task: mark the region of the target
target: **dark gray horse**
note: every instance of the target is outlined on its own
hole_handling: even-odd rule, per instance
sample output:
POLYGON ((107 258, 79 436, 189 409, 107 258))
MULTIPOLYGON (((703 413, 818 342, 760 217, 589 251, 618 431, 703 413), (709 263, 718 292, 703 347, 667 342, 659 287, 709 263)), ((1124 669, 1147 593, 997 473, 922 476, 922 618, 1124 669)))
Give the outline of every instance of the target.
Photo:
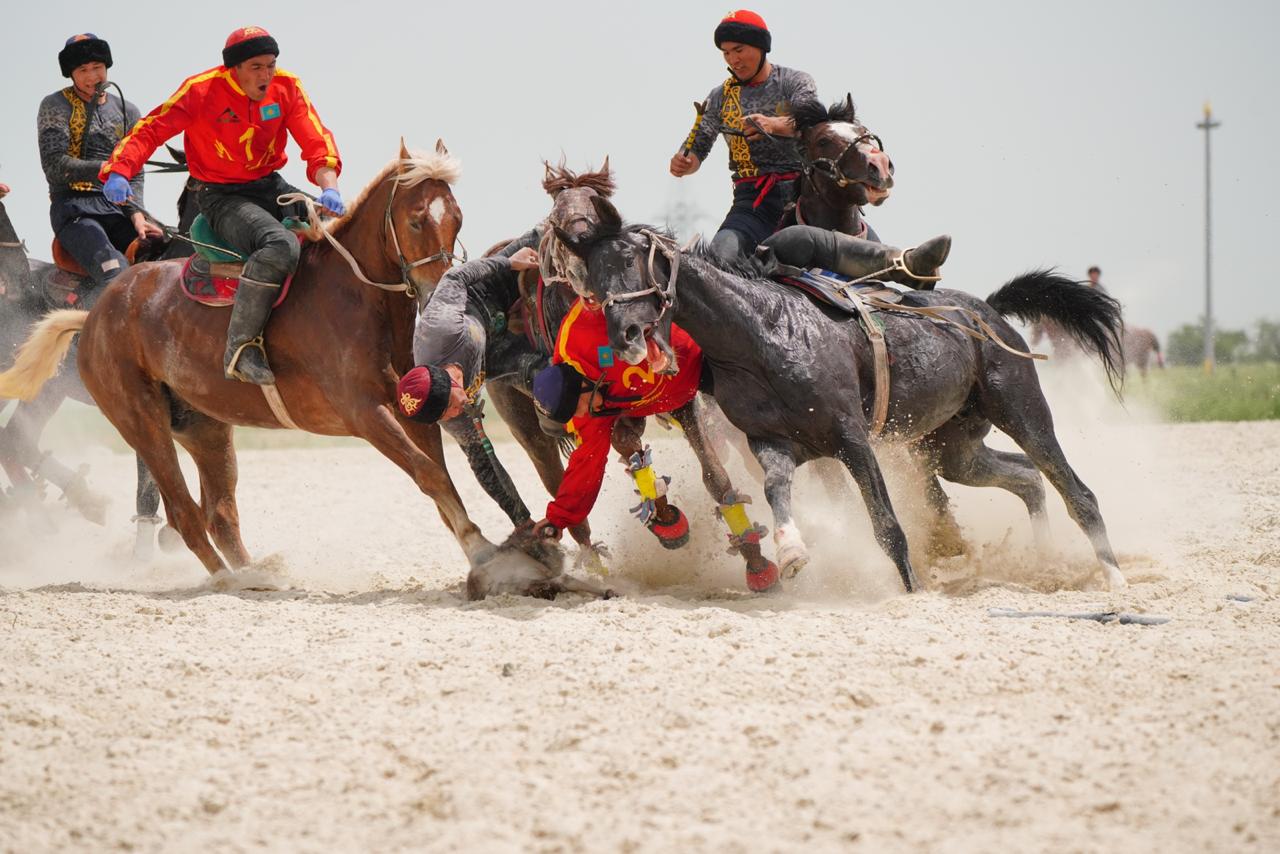
MULTIPOLYGON (((703 249, 682 255, 670 239, 642 226, 626 226, 608 200, 594 199, 599 225, 584 237, 558 236, 586 263, 588 286, 607 314, 612 346, 622 359, 634 364, 645 358, 650 339, 674 362, 668 338, 673 320, 697 340, 713 373, 715 398, 731 422, 747 435, 750 447, 766 473, 765 491, 774 514, 779 565, 792 572, 807 560, 807 551, 791 516, 791 484, 797 464, 832 456, 844 463, 859 486, 871 516, 877 540, 895 564, 908 592, 918 587, 906 544, 869 441, 868 419, 874 393, 873 349, 856 318, 816 303, 797 290, 760 277, 759 266, 748 262, 733 270, 720 268, 703 249)), ((1048 316, 1072 331, 1082 345, 1099 355, 1115 387, 1123 381, 1119 303, 1093 289, 1044 271, 1012 279, 985 302, 957 290, 909 292, 902 299, 910 307, 957 305, 973 314, 955 313, 953 325, 890 311, 880 314, 893 367, 886 435, 920 443, 945 479, 970 486, 1002 486, 1023 500, 1038 531, 1045 530, 1043 472, 1065 500, 1069 512, 1090 539, 1110 587, 1124 586, 1096 499, 1070 468, 1054 434, 1052 417, 1031 361, 960 331, 960 324, 978 332, 974 318, 982 318, 1007 344, 1026 347, 1003 314, 1030 320, 1048 316), (992 451, 982 441, 993 425, 1007 433, 1026 454, 992 451)))
MULTIPOLYGON (((0 433, 0 462, 18 494, 35 494, 37 477, 57 485, 71 505, 92 521, 104 525, 106 499, 89 488, 83 469, 75 472, 38 447, 39 437, 50 418, 67 398, 96 406, 82 384, 73 358, 56 378, 45 385, 37 397, 29 401, 20 401, 6 426, 0 433)), ((26 337, 32 325, 51 309, 45 294, 48 281, 54 277, 72 281, 70 276, 46 262, 30 259, 11 222, 4 205, 0 201, 0 282, 5 292, 0 301, 0 364, 11 365, 16 348, 26 337)), ((150 553, 158 520, 159 493, 153 479, 139 457, 137 467, 136 513, 137 533, 134 552, 143 558, 150 553)))

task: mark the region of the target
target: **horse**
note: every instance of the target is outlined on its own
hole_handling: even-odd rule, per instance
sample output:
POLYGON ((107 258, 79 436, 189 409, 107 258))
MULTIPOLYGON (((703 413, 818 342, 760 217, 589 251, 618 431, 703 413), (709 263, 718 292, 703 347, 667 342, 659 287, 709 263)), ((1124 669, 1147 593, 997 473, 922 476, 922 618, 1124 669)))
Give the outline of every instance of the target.
MULTIPOLYGON (((75 471, 38 448, 40 434, 66 398, 96 406, 83 384, 73 362, 33 399, 20 401, 0 435, 0 461, 18 494, 36 494, 35 476, 53 483, 61 490, 70 505, 95 524, 104 524, 107 499, 88 486, 85 468, 75 471)), ((0 285, 4 293, 0 314, 0 363, 11 364, 14 350, 36 323, 50 311, 45 291, 49 280, 56 277, 73 286, 77 279, 46 262, 28 257, 24 242, 20 240, 4 206, 0 201, 0 285)), ((135 555, 142 559, 150 554, 158 519, 159 492, 140 456, 137 463, 135 555)), ((146 259, 145 251, 159 252, 160 244, 150 244, 141 255, 146 259)))
POLYGON ((1126 367, 1135 367, 1144 381, 1147 377, 1148 370, 1154 357, 1155 366, 1162 369, 1166 366, 1158 338, 1151 330, 1142 327, 1126 326, 1123 341, 1125 363, 1126 367))
POLYGON ((445 467, 440 427, 401 419, 393 400, 398 376, 412 366, 411 339, 417 309, 451 262, 463 216, 450 187, 460 174, 460 165, 439 140, 434 153, 408 152, 402 140, 399 154, 350 205, 347 214, 322 227, 313 217, 311 239, 301 256, 288 299, 274 311, 267 332, 281 406, 271 406, 260 387, 223 378, 221 356, 229 315, 188 300, 180 286, 182 263, 171 261, 137 265, 125 271, 89 313, 65 309, 46 317, 25 344, 13 369, 0 376, 0 394, 30 397, 53 372, 76 332, 80 334, 78 365, 85 385, 107 417, 153 472, 171 525, 212 576, 250 564, 241 536, 235 493, 238 478, 232 438, 233 425, 281 428, 280 407, 297 428, 323 435, 360 436, 404 470, 433 501, 473 570, 512 566, 545 580, 556 573, 519 550, 494 546, 470 519, 445 467), (189 452, 199 472, 201 499, 197 505, 186 487, 174 446, 175 440, 189 452))
MULTIPOLYGON (((807 550, 791 515, 791 484, 797 464, 833 456, 846 466, 864 496, 878 543, 894 563, 908 593, 920 586, 870 442, 869 415, 875 388, 871 342, 854 317, 814 301, 792 287, 762 278, 760 265, 749 260, 725 269, 701 246, 684 254, 670 237, 640 225, 626 226, 609 200, 593 199, 599 225, 585 236, 557 235, 587 266, 586 284, 607 315, 611 344, 619 358, 636 365, 655 346, 674 363, 669 337, 673 320, 694 336, 711 368, 715 398, 730 421, 747 435, 751 450, 766 473, 765 493, 774 515, 778 562, 788 575, 807 562, 807 550)), ((878 314, 894 365, 885 430, 889 437, 917 443, 947 480, 971 486, 1000 485, 1025 503, 1040 544, 1048 536, 1041 471, 1064 498, 1068 511, 1090 540, 1108 587, 1125 586, 1095 496, 1071 469, 1054 434, 1052 417, 1032 363, 997 344, 1023 345, 1020 337, 1003 317, 1056 319, 1099 357, 1117 394, 1123 381, 1120 305, 1104 294, 1051 272, 1038 271, 1013 278, 984 301, 956 290, 908 292, 901 297, 906 310, 957 306, 949 322, 925 322, 899 309, 878 314), (982 441, 993 425, 1009 435, 1025 454, 992 451, 982 441)))
MULTIPOLYGON (((541 262, 538 281, 521 280, 520 325, 535 348, 548 357, 553 354, 560 326, 583 290, 578 283, 584 274, 574 253, 564 251, 555 235, 559 231, 579 238, 598 225, 592 199, 610 199, 615 188, 607 156, 600 170, 580 173, 545 161, 543 187, 553 200, 553 207, 537 237, 541 262)), ((485 386, 512 433, 531 457, 547 490, 555 495, 564 471, 556 443, 545 435, 527 393, 519 386, 513 366, 489 365, 489 373, 500 377, 485 386)), ((671 413, 698 460, 705 489, 718 506, 730 506, 742 499, 713 447, 706 428, 704 406, 695 400, 671 413)), ((622 418, 615 424, 612 440, 613 449, 625 460, 642 451, 646 419, 622 418)), ((758 542, 734 542, 746 563, 748 580, 759 588, 778 576, 777 566, 762 555, 758 542)), ((586 523, 572 532, 576 540, 594 552, 586 523)), ((685 539, 660 539, 667 548, 680 547, 685 539)), ((489 255, 507 245, 508 241, 490 248, 489 255)))

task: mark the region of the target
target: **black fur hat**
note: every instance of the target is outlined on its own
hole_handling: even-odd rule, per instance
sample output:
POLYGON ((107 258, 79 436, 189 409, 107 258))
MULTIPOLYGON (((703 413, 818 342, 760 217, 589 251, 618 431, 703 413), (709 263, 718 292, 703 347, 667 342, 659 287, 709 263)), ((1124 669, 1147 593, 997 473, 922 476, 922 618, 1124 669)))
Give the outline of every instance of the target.
POLYGON ((92 62, 101 62, 109 69, 113 63, 110 47, 107 42, 92 33, 83 33, 70 37, 58 55, 59 65, 64 77, 71 78, 73 70, 82 65, 92 62))

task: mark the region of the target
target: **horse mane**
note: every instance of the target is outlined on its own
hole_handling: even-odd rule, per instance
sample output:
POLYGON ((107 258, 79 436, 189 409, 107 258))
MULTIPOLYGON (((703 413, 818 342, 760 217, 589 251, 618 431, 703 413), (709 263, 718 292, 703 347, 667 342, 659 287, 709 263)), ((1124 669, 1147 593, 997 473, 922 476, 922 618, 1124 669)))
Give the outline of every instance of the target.
POLYGON ((840 101, 827 106, 815 99, 805 99, 792 105, 792 114, 797 130, 804 130, 826 122, 840 122, 857 123, 856 109, 851 100, 840 101))
MULTIPOLYGON (((341 217, 328 221, 324 226, 334 237, 339 236, 364 202, 393 172, 400 171, 395 180, 404 188, 410 188, 427 180, 439 180, 449 184, 455 183, 461 177, 461 162, 449 153, 430 152, 419 150, 410 151, 408 159, 393 158, 347 207, 346 213, 341 217)), ((323 238, 320 233, 313 231, 307 235, 314 242, 323 238)))
POLYGON ((542 185, 545 191, 552 197, 564 189, 579 188, 586 188, 594 190, 603 197, 610 198, 616 189, 616 185, 606 157, 605 163, 601 170, 576 173, 566 167, 563 157, 555 167, 547 161, 543 161, 546 172, 542 185))

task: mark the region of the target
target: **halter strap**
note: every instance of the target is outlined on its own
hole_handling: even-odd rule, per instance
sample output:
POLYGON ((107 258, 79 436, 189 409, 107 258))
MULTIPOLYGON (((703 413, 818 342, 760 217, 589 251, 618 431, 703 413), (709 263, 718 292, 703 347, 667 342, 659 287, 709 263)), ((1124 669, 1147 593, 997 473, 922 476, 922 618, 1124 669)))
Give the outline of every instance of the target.
POLYGON ((629 301, 653 294, 658 295, 662 301, 664 313, 674 303, 675 289, 681 254, 678 244, 673 240, 648 229, 641 229, 640 233, 650 240, 647 264, 644 270, 648 287, 641 290, 610 295, 600 302, 601 310, 616 302, 629 301), (657 251, 661 251, 671 264, 671 273, 665 283, 659 281, 654 264, 657 251))

